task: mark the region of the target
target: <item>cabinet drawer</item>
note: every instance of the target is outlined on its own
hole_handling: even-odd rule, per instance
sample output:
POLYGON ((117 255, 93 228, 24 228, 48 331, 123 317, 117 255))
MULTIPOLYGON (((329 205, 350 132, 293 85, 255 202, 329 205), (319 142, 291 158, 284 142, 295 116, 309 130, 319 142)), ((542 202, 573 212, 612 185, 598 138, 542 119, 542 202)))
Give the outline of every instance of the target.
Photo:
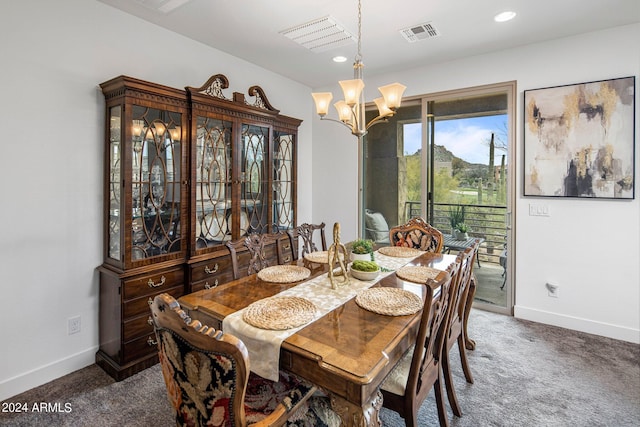
POLYGON ((224 256, 222 257, 216 258, 200 263, 192 265, 190 279, 191 283, 198 282, 205 279, 214 279, 219 277, 219 275, 232 271, 230 256, 224 256))
POLYGON ((184 284, 184 272, 182 266, 176 268, 167 270, 154 272, 153 274, 139 276, 129 279, 124 282, 124 300, 134 299, 144 295, 157 294, 177 285, 184 284))
POLYGON ((153 323, 152 318, 150 312, 148 314, 144 314, 138 317, 133 318, 123 323, 123 338, 125 342, 129 341, 140 336, 153 333, 153 323))
POLYGON ((148 355, 152 353, 157 353, 157 342, 155 334, 152 330, 151 332, 131 341, 125 343, 123 347, 123 364, 148 355))
POLYGON ((289 239, 282 239, 280 242, 280 246, 281 252, 279 258, 280 259, 282 264, 290 263, 293 259, 293 254, 290 241, 289 239))
POLYGON ((206 279, 191 283, 190 292, 194 292, 205 289, 211 289, 220 286, 229 282, 233 280, 233 271, 229 270, 206 279))
POLYGON ((184 294, 184 285, 182 284, 173 288, 156 291, 154 294, 145 296, 125 302, 123 305, 123 320, 127 320, 136 316, 150 313, 150 305, 153 301, 153 298, 157 295, 164 292, 170 294, 176 299, 184 294))

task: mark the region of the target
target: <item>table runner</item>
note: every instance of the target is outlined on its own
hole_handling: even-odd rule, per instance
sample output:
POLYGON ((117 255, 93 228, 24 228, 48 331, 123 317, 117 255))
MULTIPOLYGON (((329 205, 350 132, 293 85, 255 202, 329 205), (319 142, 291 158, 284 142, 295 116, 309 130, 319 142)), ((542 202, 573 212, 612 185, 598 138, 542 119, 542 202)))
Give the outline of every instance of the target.
MULTIPOLYGON (((249 352, 250 366, 251 371, 269 380, 278 381, 279 375, 279 359, 281 342, 309 324, 308 323, 299 327, 285 330, 268 330, 254 327, 243 320, 243 309, 232 314, 225 317, 222 326, 224 332, 235 336, 243 341, 249 352)), ((318 308, 313 321, 321 317, 355 297, 358 292, 372 286, 384 277, 415 259, 415 255, 408 258, 391 257, 375 252, 374 257, 379 266, 384 270, 375 281, 363 281, 350 277, 350 284, 332 289, 327 273, 323 274, 277 294, 277 296, 296 296, 305 298, 313 302, 318 308)))

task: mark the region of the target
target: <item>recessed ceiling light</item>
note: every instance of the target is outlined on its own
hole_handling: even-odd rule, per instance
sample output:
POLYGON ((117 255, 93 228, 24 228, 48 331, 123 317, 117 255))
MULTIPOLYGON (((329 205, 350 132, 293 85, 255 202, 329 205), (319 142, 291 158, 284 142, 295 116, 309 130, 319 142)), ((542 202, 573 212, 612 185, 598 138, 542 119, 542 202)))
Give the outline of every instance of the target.
POLYGON ((499 22, 504 22, 508 21, 512 19, 516 16, 516 12, 510 11, 505 11, 494 16, 494 21, 499 22))
POLYGON ((343 56, 335 56, 333 59, 334 62, 340 63, 345 62, 347 61, 347 57, 343 56))

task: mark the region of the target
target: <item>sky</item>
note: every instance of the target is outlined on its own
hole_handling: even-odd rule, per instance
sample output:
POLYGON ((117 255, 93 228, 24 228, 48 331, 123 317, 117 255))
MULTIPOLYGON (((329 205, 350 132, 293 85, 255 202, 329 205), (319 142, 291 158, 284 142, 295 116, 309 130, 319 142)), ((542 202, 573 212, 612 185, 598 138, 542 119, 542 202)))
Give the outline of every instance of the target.
MULTIPOLYGON (((468 162, 488 165, 489 151, 489 143, 492 131, 496 133, 496 137, 506 142, 506 115, 435 121, 435 144, 444 146, 456 156, 468 162)), ((405 125, 405 154, 413 154, 420 148, 421 140, 421 123, 405 125)), ((495 149, 495 161, 498 165, 500 157, 506 151, 495 149)))

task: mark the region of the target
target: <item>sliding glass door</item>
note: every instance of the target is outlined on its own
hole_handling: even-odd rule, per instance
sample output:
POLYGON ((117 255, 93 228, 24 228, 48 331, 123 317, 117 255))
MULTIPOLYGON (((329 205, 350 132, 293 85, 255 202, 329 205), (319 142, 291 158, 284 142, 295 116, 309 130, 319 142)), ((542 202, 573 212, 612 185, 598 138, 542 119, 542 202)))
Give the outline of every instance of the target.
MULTIPOLYGON (((502 84, 429 95, 406 101, 396 115, 386 123, 371 128, 365 139, 363 165, 364 223, 366 236, 382 243, 385 229, 404 223, 413 217, 421 216, 456 242, 464 241, 463 230, 468 236, 482 239, 476 271, 478 281, 476 304, 496 311, 512 313, 512 287, 510 282, 509 241, 513 236, 510 229, 512 182, 510 168, 512 133, 514 83, 502 84)), ((456 243, 445 249, 453 253, 463 244, 456 243)))

